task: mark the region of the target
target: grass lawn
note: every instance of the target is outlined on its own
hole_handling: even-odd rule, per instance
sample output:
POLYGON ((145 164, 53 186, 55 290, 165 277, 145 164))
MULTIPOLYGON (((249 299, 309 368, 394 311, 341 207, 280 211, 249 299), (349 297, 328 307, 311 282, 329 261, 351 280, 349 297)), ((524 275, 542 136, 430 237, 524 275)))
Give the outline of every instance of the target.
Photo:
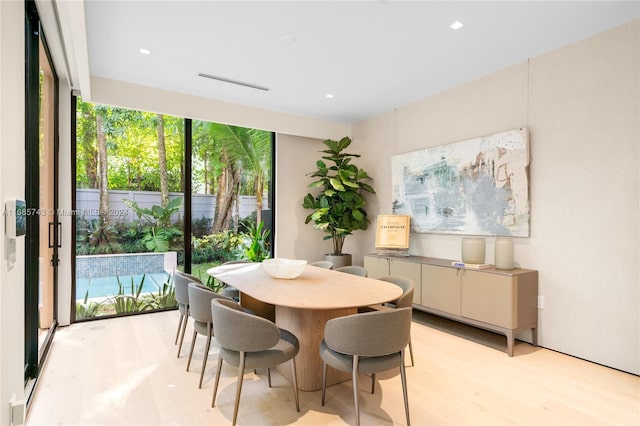
MULTIPOLYGON (((210 262, 198 264, 192 264, 192 269, 191 274, 201 279, 205 284, 210 276, 205 272, 209 269, 213 267, 217 266, 222 263, 218 261, 213 261, 215 262, 210 262)), ((184 269, 181 265, 178 269, 182 270, 184 269)))

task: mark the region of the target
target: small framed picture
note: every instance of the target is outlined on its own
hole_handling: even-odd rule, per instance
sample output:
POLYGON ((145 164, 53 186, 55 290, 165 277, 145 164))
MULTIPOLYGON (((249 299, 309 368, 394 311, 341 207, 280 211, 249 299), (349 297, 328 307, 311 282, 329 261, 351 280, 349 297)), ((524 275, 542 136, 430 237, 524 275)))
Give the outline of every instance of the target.
POLYGON ((410 222, 410 215, 377 215, 376 237, 375 244, 376 248, 395 249, 401 249, 405 250, 409 248, 410 222))

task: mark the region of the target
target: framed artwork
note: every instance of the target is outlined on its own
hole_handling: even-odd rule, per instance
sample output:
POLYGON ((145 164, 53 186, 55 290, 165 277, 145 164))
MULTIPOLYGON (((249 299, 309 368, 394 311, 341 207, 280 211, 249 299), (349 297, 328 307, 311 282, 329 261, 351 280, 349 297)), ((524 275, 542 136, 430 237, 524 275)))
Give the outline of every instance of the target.
POLYGON ((405 250, 409 248, 410 222, 410 215, 377 215, 375 248, 392 249, 400 249, 405 250))
POLYGON ((437 233, 473 235, 527 237, 530 233, 529 172, 529 149, 528 132, 525 127, 492 135, 392 156, 392 179, 393 213, 411 215, 411 230, 420 233, 437 233))

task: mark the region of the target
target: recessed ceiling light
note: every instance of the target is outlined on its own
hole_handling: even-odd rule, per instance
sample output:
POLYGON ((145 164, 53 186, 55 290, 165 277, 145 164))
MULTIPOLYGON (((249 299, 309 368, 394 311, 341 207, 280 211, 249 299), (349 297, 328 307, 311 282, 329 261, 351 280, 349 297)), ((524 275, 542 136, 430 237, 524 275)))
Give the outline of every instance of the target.
POLYGON ((324 96, 329 99, 330 99, 334 98, 334 94, 330 93, 329 93, 324 96))
POLYGON ((456 30, 457 30, 463 27, 464 25, 463 23, 459 21, 454 21, 450 26, 451 29, 456 30))
POLYGON ((295 42, 296 41, 294 36, 288 35, 284 35, 280 37, 280 42, 284 44, 294 44, 295 42))
POLYGON ((151 54, 151 50, 143 48, 140 48, 139 51, 140 53, 145 55, 149 55, 151 54))

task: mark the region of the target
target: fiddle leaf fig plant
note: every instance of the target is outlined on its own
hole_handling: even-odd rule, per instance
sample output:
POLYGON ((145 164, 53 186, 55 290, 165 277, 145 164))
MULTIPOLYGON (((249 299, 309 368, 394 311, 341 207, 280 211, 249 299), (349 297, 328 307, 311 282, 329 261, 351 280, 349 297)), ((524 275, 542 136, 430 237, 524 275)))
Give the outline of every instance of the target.
POLYGON ((317 179, 307 186, 320 191, 315 195, 309 193, 304 197, 303 208, 313 210, 305 219, 305 224, 313 221, 314 227, 323 231, 328 234, 323 239, 333 239, 333 255, 341 255, 345 237, 352 234, 356 230, 365 230, 370 222, 365 209, 364 191, 375 194, 374 189, 364 181, 371 179, 365 170, 359 168, 350 161, 354 158, 359 158, 361 155, 343 152, 352 142, 349 137, 345 137, 338 141, 328 139, 323 142, 328 148, 320 152, 326 154, 316 162, 317 170, 306 175, 317 179))

